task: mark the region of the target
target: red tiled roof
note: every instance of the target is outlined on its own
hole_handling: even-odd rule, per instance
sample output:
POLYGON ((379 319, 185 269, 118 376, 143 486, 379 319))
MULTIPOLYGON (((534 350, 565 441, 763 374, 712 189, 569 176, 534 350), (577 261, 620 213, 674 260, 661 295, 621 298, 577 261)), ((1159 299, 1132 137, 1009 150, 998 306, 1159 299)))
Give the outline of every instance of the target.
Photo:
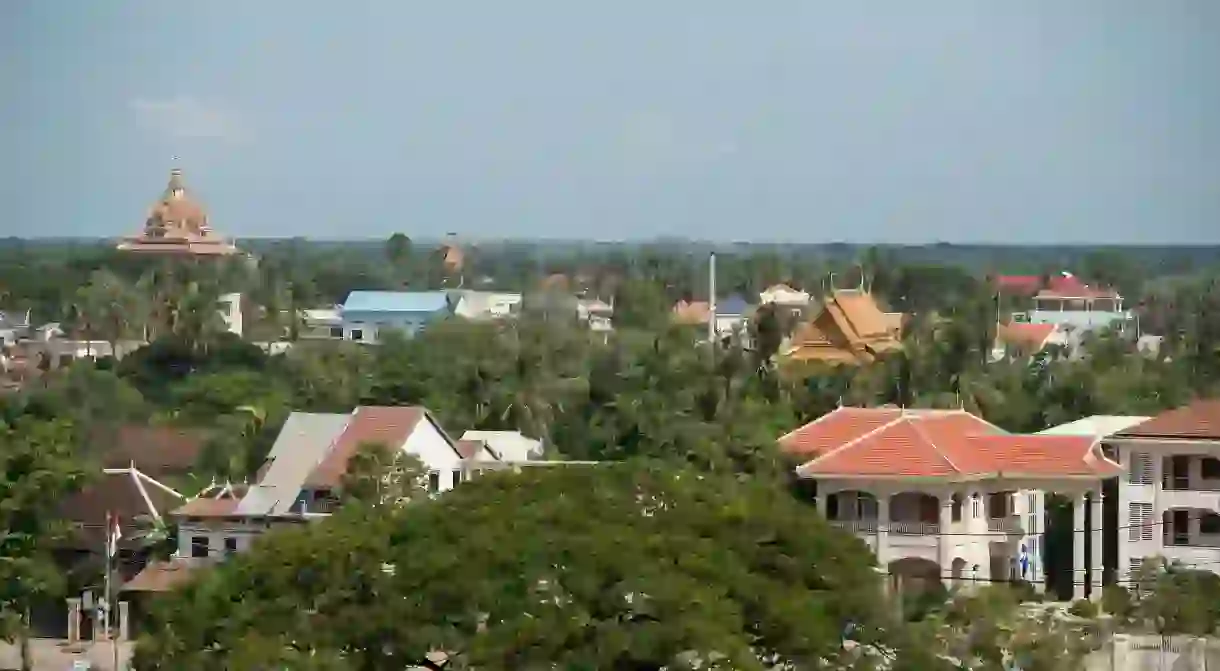
POLYGON ((823 454, 846 443, 857 439, 898 419, 903 412, 897 408, 867 408, 841 407, 781 437, 778 442, 785 452, 795 455, 810 455, 823 454))
POLYGON ((1118 293, 1111 289, 1089 286, 1073 275, 1057 275, 1051 277, 1046 288, 1038 292, 1037 297, 1042 298, 1118 298, 1118 293))
POLYGON ((185 472, 192 469, 201 453, 208 436, 207 430, 164 426, 122 425, 113 437, 98 436, 98 440, 114 440, 101 451, 103 464, 107 468, 124 468, 133 464, 142 471, 155 477, 160 474, 185 472))
POLYGON ((167 561, 155 561, 150 563, 134 577, 122 586, 120 591, 153 592, 162 592, 171 590, 184 583, 194 574, 196 567, 183 558, 173 558, 167 561))
POLYGON ((999 290, 1008 293, 1034 294, 1041 288, 1042 282, 1042 277, 1035 275, 1000 275, 995 278, 995 284, 999 290))
POLYGON ((1117 438, 1158 438, 1220 440, 1220 399, 1201 399, 1185 406, 1168 411, 1116 434, 1117 438))
POLYGON ((685 324, 694 324, 707 323, 711 317, 711 307, 709 302, 705 301, 689 301, 682 300, 675 304, 672 309, 672 318, 676 323, 685 324))
POLYGON ((403 444, 426 414, 425 408, 415 406, 360 406, 353 412, 351 421, 336 440, 334 446, 322 461, 311 473, 306 480, 306 484, 317 487, 333 487, 338 486, 347 468, 348 461, 364 443, 381 443, 392 449, 396 449, 403 444))
POLYGON ((233 515, 241 499, 235 497, 221 498, 220 499, 203 497, 191 500, 173 511, 172 515, 183 517, 227 517, 233 515))
POLYGON ((1028 352, 1035 353, 1042 350, 1045 346, 1047 341, 1057 328, 1055 324, 1040 324, 1021 322, 1010 322, 997 325, 997 336, 1004 344, 1023 349, 1028 352))
POLYGON ((1118 466, 1099 457, 1093 437, 1025 435, 1012 435, 965 411, 841 408, 779 439, 782 447, 788 452, 814 457, 798 469, 802 475, 946 478, 971 478, 1006 475, 1080 476, 1085 475, 1107 476, 1117 472, 1118 466))

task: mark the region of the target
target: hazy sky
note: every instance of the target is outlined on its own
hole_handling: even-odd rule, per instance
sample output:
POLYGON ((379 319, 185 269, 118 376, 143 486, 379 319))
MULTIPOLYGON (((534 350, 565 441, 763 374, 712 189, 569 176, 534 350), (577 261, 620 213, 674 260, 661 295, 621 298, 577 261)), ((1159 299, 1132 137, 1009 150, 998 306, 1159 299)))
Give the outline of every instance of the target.
POLYGON ((485 1, 479 2, 228 0, 0 0, 0 235, 122 235, 137 231, 176 159, 210 210, 214 227, 231 236, 383 237, 396 230, 426 238, 453 231, 468 237, 648 238, 663 235, 729 240, 952 242, 1220 242, 1220 3, 1216 0, 847 0, 485 1))

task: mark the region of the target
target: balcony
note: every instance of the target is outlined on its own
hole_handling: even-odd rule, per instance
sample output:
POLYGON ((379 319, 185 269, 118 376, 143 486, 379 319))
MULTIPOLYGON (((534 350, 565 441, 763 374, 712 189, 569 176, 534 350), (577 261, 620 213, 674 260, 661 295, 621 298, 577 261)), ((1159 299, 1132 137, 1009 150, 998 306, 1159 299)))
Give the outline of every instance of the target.
POLYGON ((863 519, 859 520, 831 520, 830 524, 845 531, 856 533, 865 533, 872 534, 877 532, 878 524, 876 519, 863 519))
POLYGON ((890 524, 890 532, 892 535, 909 536, 936 536, 940 534, 940 523, 915 521, 892 521, 890 524))
POLYGON ((1024 532, 1020 517, 1016 515, 1003 516, 1005 517, 989 518, 987 522, 988 531, 996 533, 1019 534, 1023 534, 1024 532))

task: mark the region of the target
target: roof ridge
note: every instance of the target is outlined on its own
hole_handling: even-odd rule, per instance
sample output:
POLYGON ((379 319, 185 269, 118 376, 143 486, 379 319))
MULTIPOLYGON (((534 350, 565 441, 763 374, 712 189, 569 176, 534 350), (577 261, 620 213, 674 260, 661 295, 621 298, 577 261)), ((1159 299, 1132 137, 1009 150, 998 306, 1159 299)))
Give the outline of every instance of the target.
POLYGON ((918 433, 920 437, 928 443, 938 455, 947 462, 952 470, 960 474, 964 473, 948 455, 945 451, 940 448, 927 434, 919 425, 919 422, 909 422, 914 430, 918 433))
POLYGON ((802 469, 817 462, 830 457, 843 451, 897 424, 905 419, 900 409, 898 416, 891 420, 848 441, 837 447, 817 456, 810 460, 800 465, 797 469, 802 469))

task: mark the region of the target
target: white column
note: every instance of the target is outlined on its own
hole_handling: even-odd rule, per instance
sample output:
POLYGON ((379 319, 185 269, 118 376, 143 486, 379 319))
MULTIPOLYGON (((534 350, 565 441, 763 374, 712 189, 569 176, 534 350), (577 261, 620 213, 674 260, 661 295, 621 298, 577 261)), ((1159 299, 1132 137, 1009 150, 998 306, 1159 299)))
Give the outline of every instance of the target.
POLYGON ((890 495, 884 491, 875 495, 877 499, 877 521, 876 544, 876 554, 879 566, 887 571, 890 560, 889 542, 890 510, 890 495))
POLYGON ((1085 493, 1074 493, 1073 498, 1073 569, 1071 574, 1073 586, 1073 599, 1080 599, 1085 597, 1086 560, 1085 551, 1085 493))
POLYGON ((1092 569, 1090 579, 1090 599, 1097 602, 1101 600, 1103 591, 1102 578, 1104 567, 1104 536, 1103 532, 1104 520, 1104 493, 1099 489, 1091 493, 1092 541, 1090 563, 1092 569))
POLYGON ((816 495, 816 504, 817 512, 825 519, 829 519, 827 512, 828 503, 827 505, 828 496, 823 485, 819 482, 816 495))
POLYGON ((940 496, 939 523, 939 534, 938 559, 941 571, 942 582, 947 586, 952 577, 952 567, 955 537, 950 534, 952 515, 952 502, 950 494, 943 491, 940 496))
POLYGON ((75 644, 80 642, 81 608, 81 598, 67 598, 68 610, 68 628, 67 635, 69 644, 75 644))
MULTIPOLYGON (((1120 445, 1118 454, 1120 462, 1124 468, 1125 472, 1119 475, 1117 489, 1118 493, 1117 508, 1117 552, 1115 570, 1117 580, 1124 581, 1129 579, 1131 554, 1130 527, 1131 522, 1129 504, 1131 500, 1131 486, 1128 482, 1128 477, 1131 467, 1131 450, 1120 445)), ((1125 586, 1128 583, 1119 583, 1125 586)))

